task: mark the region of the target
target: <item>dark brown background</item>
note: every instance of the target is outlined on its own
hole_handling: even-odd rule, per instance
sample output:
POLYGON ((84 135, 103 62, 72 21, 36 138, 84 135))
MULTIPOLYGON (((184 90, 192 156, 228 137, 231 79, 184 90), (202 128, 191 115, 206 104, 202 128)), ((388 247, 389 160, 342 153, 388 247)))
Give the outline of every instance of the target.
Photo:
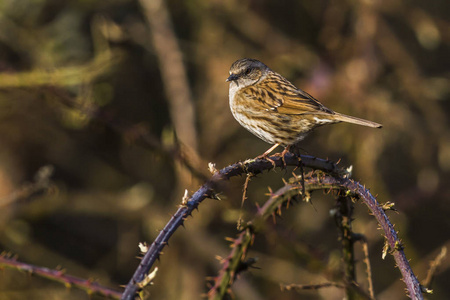
MULTIPOLYGON (((420 280, 424 280, 429 263, 444 245, 450 245, 450 175, 449 90, 450 2, 445 0, 427 1, 207 1, 168 1, 158 8, 159 0, 62 1, 58 0, 0 1, 0 249, 17 255, 20 261, 51 268, 64 267, 69 274, 94 279, 111 287, 127 283, 137 265, 138 242, 153 240, 180 202, 185 190, 194 192, 202 181, 161 149, 172 148, 175 135, 202 159, 191 162, 198 171, 206 172, 208 162, 215 162, 219 168, 260 154, 270 147, 240 127, 229 112, 227 75, 231 63, 242 57, 258 58, 336 111, 383 123, 384 127, 379 130, 344 124, 320 128, 304 141, 303 148, 308 154, 341 162, 343 166, 353 165, 355 178, 371 188, 381 202, 394 201, 400 214, 390 214, 403 241, 412 266, 420 280), (30 197, 16 197, 32 180, 39 168, 48 164, 54 166, 51 189, 30 197)), ((335 199, 316 193, 312 205, 300 204, 286 211, 276 225, 268 224, 265 232, 257 237, 251 256, 259 257, 256 269, 242 276, 232 288, 237 299, 299 299, 295 292, 280 292, 279 283, 316 283, 339 280, 341 276, 337 230, 329 213, 335 199)), ((186 224, 186 229, 176 232, 160 263, 155 285, 147 290, 152 299, 198 299, 206 290, 205 277, 216 275, 220 267, 215 255, 226 256, 229 250, 225 237, 236 235, 236 221, 239 216, 243 177, 225 184, 222 202, 207 200, 186 224)), ((404 299, 404 285, 391 257, 381 261, 383 237, 364 205, 357 204, 354 228, 369 239, 375 290, 378 299, 404 299)), ((89 299, 85 292, 9 269, 0 271, 0 299, 89 299)), ((292 172, 279 170, 258 177, 251 182, 242 215, 249 219, 255 211, 255 204, 265 201, 268 185, 275 191, 292 172)), ((428 299, 450 299, 449 259, 445 259, 433 286, 435 294, 428 299)), ((301 299, 342 299, 341 290, 330 288, 302 293, 301 299)), ((358 263, 359 282, 366 288, 364 264, 358 263)), ((361 249, 357 247, 357 257, 361 260, 361 249)))

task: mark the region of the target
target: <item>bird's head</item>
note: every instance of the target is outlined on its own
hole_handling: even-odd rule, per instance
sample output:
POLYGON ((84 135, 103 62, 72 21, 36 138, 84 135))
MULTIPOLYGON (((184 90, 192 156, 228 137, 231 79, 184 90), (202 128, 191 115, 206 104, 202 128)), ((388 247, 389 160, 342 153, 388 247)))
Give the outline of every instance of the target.
POLYGON ((236 61, 232 64, 229 72, 230 74, 226 81, 229 82, 231 87, 235 83, 239 89, 252 85, 264 78, 267 73, 270 69, 266 65, 259 61, 255 59, 244 58, 236 61))

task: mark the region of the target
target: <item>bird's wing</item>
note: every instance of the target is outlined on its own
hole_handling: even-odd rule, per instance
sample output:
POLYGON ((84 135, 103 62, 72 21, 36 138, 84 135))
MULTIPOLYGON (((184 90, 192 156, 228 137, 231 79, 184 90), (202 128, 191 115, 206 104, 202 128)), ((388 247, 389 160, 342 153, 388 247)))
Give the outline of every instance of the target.
POLYGON ((294 115, 315 113, 324 114, 334 114, 334 112, 326 107, 313 97, 307 93, 297 88, 285 78, 278 74, 272 73, 261 81, 254 85, 249 86, 243 93, 249 100, 253 100, 255 104, 268 111, 272 111, 282 114, 294 115))

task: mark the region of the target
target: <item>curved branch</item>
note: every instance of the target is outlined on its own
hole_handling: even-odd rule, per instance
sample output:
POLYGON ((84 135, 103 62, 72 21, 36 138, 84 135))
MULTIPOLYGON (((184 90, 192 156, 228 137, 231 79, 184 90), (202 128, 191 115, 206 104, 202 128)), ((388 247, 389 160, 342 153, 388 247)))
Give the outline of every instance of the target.
POLYGON ((393 226, 384 211, 370 191, 358 182, 347 178, 327 176, 322 177, 310 177, 305 184, 330 185, 338 185, 358 195, 368 207, 377 220, 384 232, 388 243, 392 251, 391 252, 401 273, 410 297, 415 300, 418 299, 423 299, 420 283, 414 274, 403 251, 403 246, 393 226))
MULTIPOLYGON (((133 276, 127 285, 122 296, 122 300, 132 300, 139 289, 139 283, 143 281, 153 265, 159 257, 160 253, 167 243, 169 239, 179 226, 183 225, 186 218, 191 215, 193 210, 198 208, 199 204, 206 198, 216 198, 214 190, 218 182, 229 179, 232 177, 248 173, 257 174, 274 167, 271 161, 278 167, 285 167, 282 158, 278 156, 271 156, 270 160, 264 159, 250 160, 243 162, 239 162, 224 168, 217 172, 193 194, 187 202, 178 209, 148 249, 141 261, 133 276)), ((333 174, 346 173, 329 160, 325 160, 306 155, 296 156, 288 152, 284 157, 284 161, 287 166, 300 166, 300 163, 305 167, 322 170, 333 174)))
MULTIPOLYGON (((423 298, 420 284, 413 272, 405 255, 398 236, 383 209, 369 191, 359 183, 347 178, 339 177, 334 177, 329 175, 317 176, 313 173, 308 175, 304 178, 306 192, 322 189, 343 189, 351 192, 358 196, 369 208, 384 231, 387 240, 392 250, 391 252, 401 273, 409 294, 414 300, 423 298)), ((248 228, 239 234, 238 238, 233 240, 233 249, 229 256, 223 262, 223 267, 219 274, 214 280, 214 285, 208 293, 208 299, 222 299, 233 282, 234 278, 239 270, 242 270, 242 265, 251 244, 254 239, 254 235, 258 233, 261 228, 262 223, 271 215, 278 214, 282 205, 288 205, 289 201, 297 195, 301 194, 302 190, 302 182, 288 184, 272 194, 268 201, 258 211, 254 219, 250 222, 248 228)), ((373 293, 370 289, 370 295, 367 295, 361 290, 355 286, 351 286, 359 295, 371 299, 373 293)))
MULTIPOLYGON (((369 208, 377 220, 384 232, 388 243, 392 250, 391 252, 399 268, 411 298, 416 299, 423 299, 419 282, 412 271, 404 253, 403 248, 395 230, 382 208, 368 190, 359 183, 347 178, 347 174, 344 170, 340 169, 332 162, 309 156, 298 156, 288 153, 282 158, 278 156, 273 156, 267 159, 250 160, 233 164, 217 172, 190 197, 188 201, 183 201, 183 203, 148 249, 137 269, 125 289, 121 299, 132 300, 142 285, 140 284, 144 279, 172 235, 176 230, 199 205, 206 198, 217 198, 214 190, 219 182, 243 174, 257 174, 274 167, 295 166, 302 166, 327 172, 322 176, 310 176, 304 179, 305 187, 309 190, 329 188, 334 189, 345 189, 359 196, 369 208)), ((298 190, 303 188, 300 182, 298 190)))

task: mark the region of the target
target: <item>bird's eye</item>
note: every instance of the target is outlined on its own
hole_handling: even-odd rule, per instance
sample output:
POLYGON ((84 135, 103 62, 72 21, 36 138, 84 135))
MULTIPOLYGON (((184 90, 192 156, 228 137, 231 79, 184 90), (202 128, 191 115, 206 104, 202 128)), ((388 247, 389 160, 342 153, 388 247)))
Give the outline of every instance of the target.
POLYGON ((245 71, 245 75, 249 75, 251 71, 251 68, 247 68, 245 71))

